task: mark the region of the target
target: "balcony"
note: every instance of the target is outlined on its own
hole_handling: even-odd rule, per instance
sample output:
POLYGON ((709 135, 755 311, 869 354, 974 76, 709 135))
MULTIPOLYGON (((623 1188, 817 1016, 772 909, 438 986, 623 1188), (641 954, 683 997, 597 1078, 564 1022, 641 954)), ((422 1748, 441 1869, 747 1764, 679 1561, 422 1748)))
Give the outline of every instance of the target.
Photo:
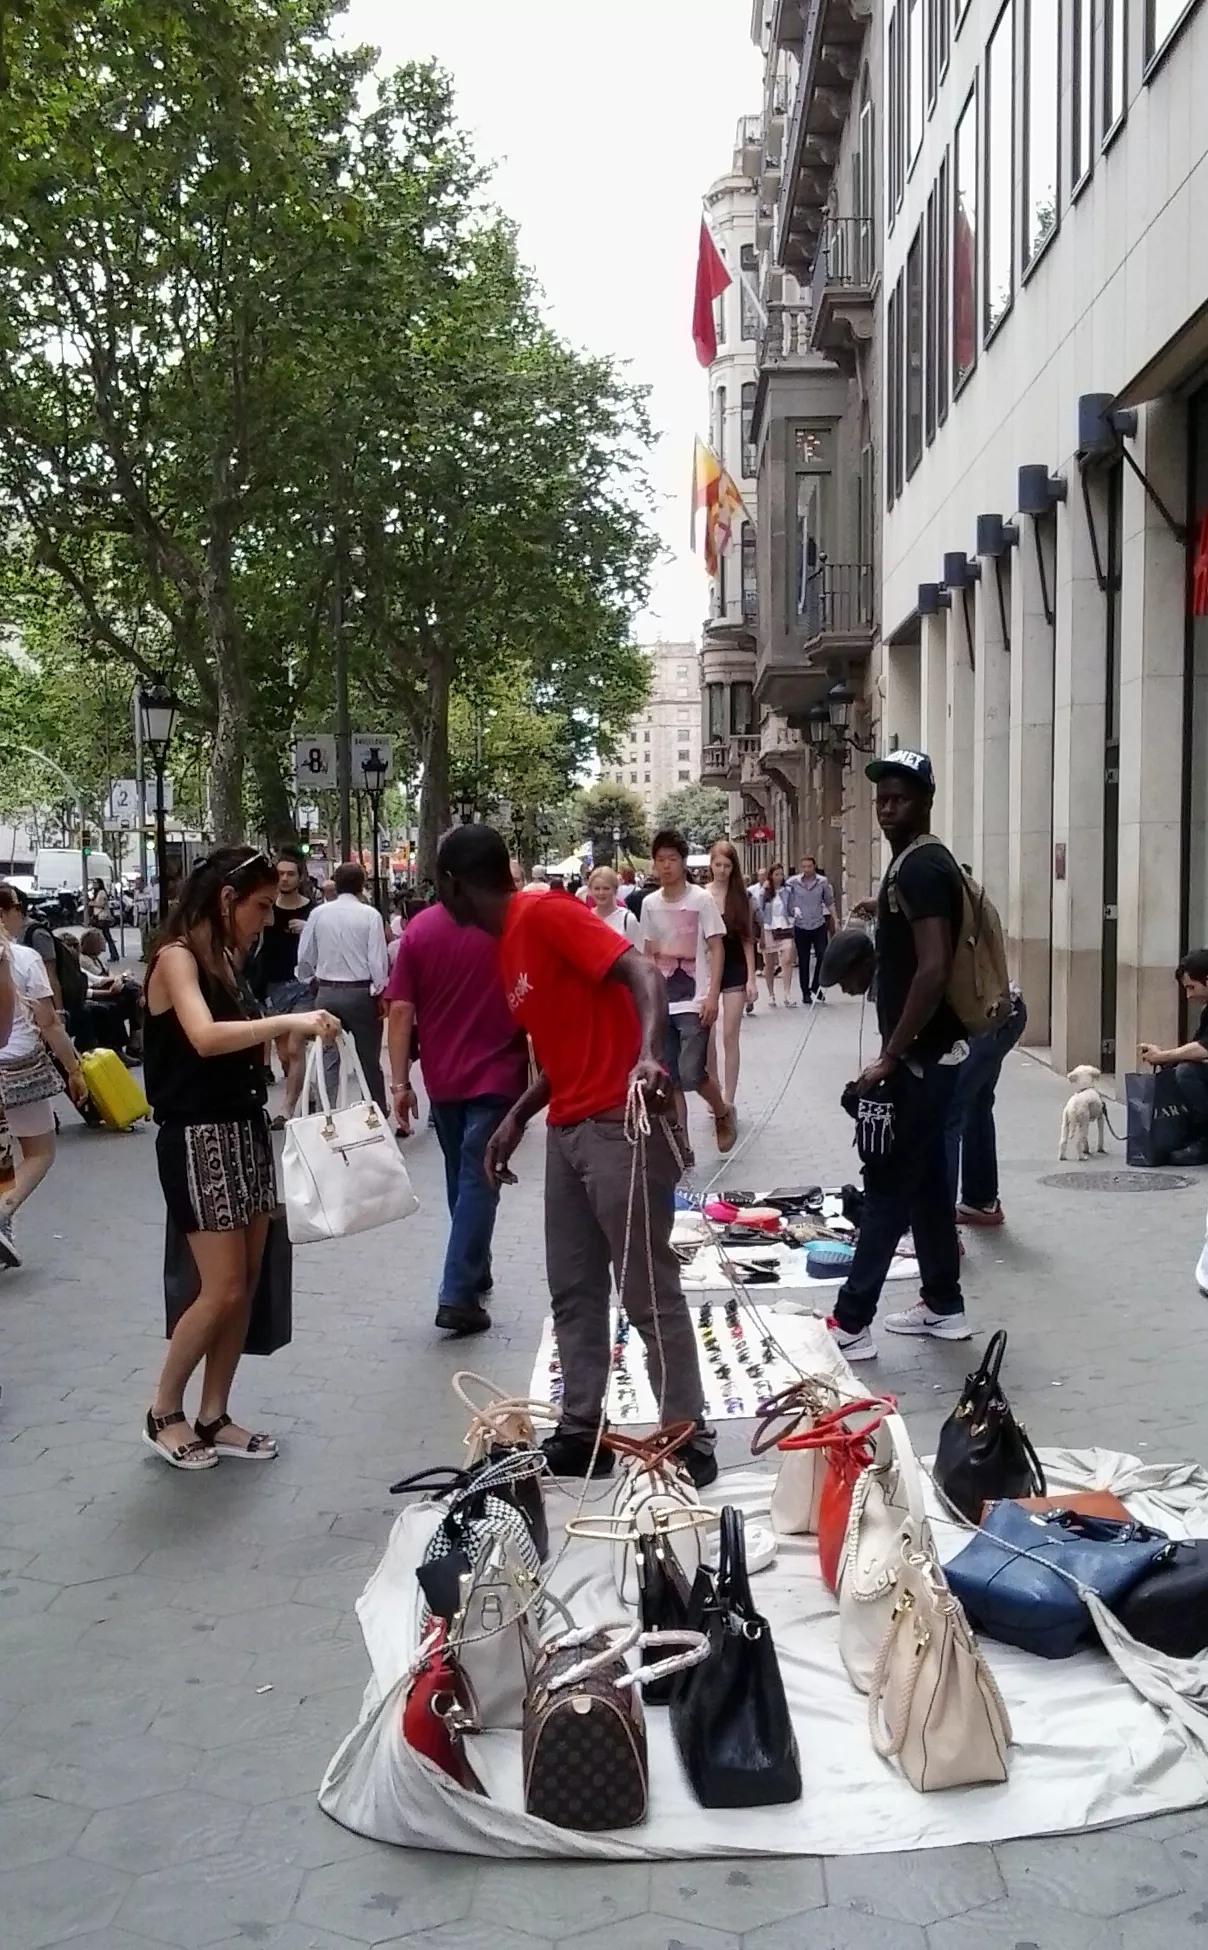
POLYGON ((777 262, 804 278, 816 257, 843 130, 852 109, 852 96, 859 72, 863 43, 872 9, 870 0, 808 0, 802 43, 799 84, 783 152, 781 192, 778 205, 775 247, 777 262))
POLYGON ((810 340, 813 349, 851 367, 857 350, 870 342, 874 330, 876 278, 874 228, 871 218, 826 218, 813 270, 810 340))
POLYGON ((763 154, 763 136, 762 117, 758 114, 741 116, 738 124, 735 162, 739 172, 752 181, 757 179, 761 170, 763 154))
POLYGON ((806 32, 806 16, 812 0, 775 0, 770 25, 770 44, 772 48, 799 48, 806 32))
POLYGON ((868 564, 835 564, 823 555, 802 586, 796 615, 785 637, 762 648, 758 661, 755 694, 759 706, 795 718, 803 715, 835 682, 834 668, 864 663, 871 649, 875 627, 874 578, 868 564))
POLYGON ((740 735, 714 741, 702 747, 700 775, 700 784, 730 790, 737 789, 742 782, 745 766, 759 754, 760 740, 758 736, 740 735))
POLYGON ((787 365, 809 356, 812 350, 810 342, 810 303, 802 301, 769 302, 759 344, 758 361, 760 369, 787 365))

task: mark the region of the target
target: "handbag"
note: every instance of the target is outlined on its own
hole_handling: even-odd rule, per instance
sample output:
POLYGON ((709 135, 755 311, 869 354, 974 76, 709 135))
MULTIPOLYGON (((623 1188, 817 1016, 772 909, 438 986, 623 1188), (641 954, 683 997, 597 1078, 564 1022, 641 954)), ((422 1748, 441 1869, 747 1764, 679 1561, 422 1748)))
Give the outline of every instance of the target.
POLYGON ((1208 1540, 1195 1538, 1174 1543, 1170 1558, 1151 1574, 1145 1574, 1115 1609, 1115 1616, 1132 1638, 1174 1658, 1193 1658, 1208 1648, 1208 1540))
POLYGON ((874 1461, 871 1440, 885 1413, 897 1408, 895 1397, 881 1397, 842 1404, 817 1419, 813 1428, 780 1439, 779 1449, 790 1454, 801 1451, 816 1453, 826 1460, 818 1501, 817 1528, 820 1571, 829 1590, 836 1591, 840 1559, 851 1506, 852 1491, 860 1473, 874 1461), (853 1431, 847 1424, 852 1414, 868 1414, 871 1418, 853 1431))
POLYGON ((645 1819, 648 1804, 649 1769, 642 1686, 670 1677, 708 1656, 708 1641, 698 1632, 639 1635, 637 1627, 578 1630, 541 1648, 524 1710, 522 1753, 526 1813, 559 1827, 597 1832, 633 1826, 645 1819), (678 1648, 671 1656, 631 1672, 623 1655, 637 1644, 644 1650, 678 1648))
POLYGON ((405 1218, 419 1207, 393 1132, 371 1097, 351 1036, 344 1031, 339 1038, 340 1080, 336 1109, 330 1103, 319 1041, 309 1043, 298 1115, 288 1123, 282 1158, 282 1184, 291 1242, 302 1243, 353 1235, 405 1218), (360 1084, 361 1101, 346 1101, 353 1080, 360 1084), (310 1114, 312 1090, 317 1092, 322 1109, 310 1114))
POLYGON ((1187 1144, 1192 1136, 1191 1116, 1177 1080, 1173 1066, 1166 1065, 1142 1072, 1125 1073, 1126 1131, 1126 1165, 1134 1167, 1155 1168, 1167 1165, 1172 1152, 1187 1144))
MULTIPOLYGON (((251 1299, 243 1353, 268 1357, 292 1341, 292 1248, 282 1207, 270 1219, 258 1275, 251 1299)), ((178 1323, 200 1292, 200 1275, 187 1237, 168 1215, 165 1228, 163 1271, 166 1335, 170 1339, 178 1323)))
POLYGON ((797 1745, 770 1628, 753 1604, 747 1572, 742 1512, 728 1506, 722 1511, 719 1561, 716 1573, 703 1566, 697 1574, 689 1610, 689 1627, 705 1633, 709 1648, 707 1660, 675 1685, 671 1702, 671 1727, 680 1758, 697 1799, 705 1807, 749 1807, 781 1804, 801 1798, 802 1784, 797 1745))
POLYGON ((959 1402, 941 1429, 933 1469, 934 1480, 948 1503, 970 1522, 977 1523, 985 1503, 1035 1494, 1045 1496, 1047 1489, 1044 1472, 1024 1427, 1016 1421, 1000 1385, 999 1375, 1008 1339, 1004 1330, 992 1335, 979 1369, 967 1378, 959 1402))
MULTIPOLYGON (((652 1532, 639 1532, 633 1545, 639 1596, 638 1607, 639 1624, 647 1646, 642 1655, 644 1664, 652 1663, 659 1655, 649 1649, 653 1642, 649 1635, 688 1630, 691 1588, 665 1531, 657 1529, 652 1532)), ((673 1680, 670 1674, 655 1680, 646 1677, 644 1696, 650 1705, 666 1705, 670 1702, 673 1680)))
POLYGON ((1005 1500, 994 1505, 969 1543, 947 1566, 947 1579, 975 1626, 989 1637, 1053 1660, 1071 1656, 1096 1636, 1083 1596, 1092 1591, 1109 1610, 1115 1610, 1144 1575, 1171 1558, 1173 1548, 1167 1536, 1141 1525, 1080 1516, 1065 1510, 1034 1515, 1005 1500))
MULTIPOLYGON (((1130 1514, 1123 1502, 1111 1492, 1098 1490, 1055 1495, 1013 1498, 1017 1506, 1027 1511, 1042 1512, 1053 1510, 1068 1510, 1080 1515, 1106 1518, 1121 1522, 1131 1521, 1130 1514)), ((983 1507, 982 1521, 992 1506, 992 1501, 983 1507)))
POLYGON ((461 1578, 482 1560, 486 1552, 497 1543, 511 1544, 520 1567, 535 1588, 540 1578, 541 1561, 527 1518, 509 1494, 521 1477, 544 1471, 548 1466, 541 1452, 521 1453, 467 1472, 436 1469, 422 1472, 391 1487, 397 1495, 428 1486, 434 1477, 446 1479, 434 1496, 447 1507, 427 1543, 417 1574, 423 1596, 421 1632, 427 1631, 434 1616, 451 1622, 461 1605, 461 1578))
POLYGON ((402 1715, 402 1733, 408 1746, 438 1768, 463 1789, 479 1793, 484 1792, 465 1754, 464 1737, 468 1722, 465 1684, 459 1668, 447 1649, 447 1627, 441 1622, 430 1632, 421 1647, 408 1687, 402 1715))
MULTIPOLYGON (((489 1380, 470 1371, 459 1371, 452 1377, 452 1387, 459 1400, 469 1409, 471 1418, 464 1441, 467 1452, 467 1468, 472 1471, 486 1463, 519 1453, 539 1453, 533 1410, 555 1423, 559 1413, 552 1405, 533 1399, 509 1396, 489 1380), (488 1401, 478 1403, 469 1391, 469 1385, 487 1391, 488 1401)), ((513 1499, 526 1516, 541 1560, 545 1561, 550 1545, 542 1482, 543 1470, 516 1480, 512 1489, 513 1499)))
MULTIPOLYGON (((574 1621, 564 1604, 527 1571, 509 1538, 500 1538, 489 1544, 474 1564, 459 1572, 457 1608, 447 1624, 447 1646, 464 1680, 464 1731, 521 1730, 524 1706, 541 1641, 549 1634, 551 1618, 556 1612, 564 1630, 574 1630, 574 1621)), ((454 1554, 444 1564, 461 1563, 454 1554)))
POLYGON ((603 1539, 611 1544, 612 1571, 617 1595, 629 1609, 640 1603, 635 1547, 641 1535, 660 1533, 674 1552, 689 1584, 703 1560, 703 1530, 716 1520, 716 1512, 703 1507, 693 1481, 675 1460, 676 1453, 695 1434, 695 1423, 685 1420, 668 1425, 645 1438, 605 1434, 602 1441, 625 1459, 607 1515, 578 1517, 567 1523, 568 1535, 603 1539))
POLYGON ((897 1594, 868 1694, 870 1731, 875 1750, 886 1760, 896 1760, 909 1783, 919 1792, 1005 1782, 1012 1731, 1006 1706, 959 1603, 934 1555, 927 1549, 904 1555, 897 1594))
MULTIPOLYGON (((824 1452, 814 1449, 783 1449, 771 1500, 770 1513, 773 1530, 781 1535, 816 1534, 821 1491, 826 1471, 824 1452)), ((804 1377, 762 1404, 750 1452, 759 1457, 791 1435, 812 1430, 820 1417, 839 1406, 839 1390, 822 1377, 804 1377)))
POLYGON ((920 1474, 904 1421, 895 1413, 887 1413, 875 1433, 873 1461, 855 1483, 842 1547, 838 1579, 840 1654, 851 1681, 860 1692, 868 1694, 898 1593, 904 1559, 913 1553, 935 1554, 924 1504, 920 1474))

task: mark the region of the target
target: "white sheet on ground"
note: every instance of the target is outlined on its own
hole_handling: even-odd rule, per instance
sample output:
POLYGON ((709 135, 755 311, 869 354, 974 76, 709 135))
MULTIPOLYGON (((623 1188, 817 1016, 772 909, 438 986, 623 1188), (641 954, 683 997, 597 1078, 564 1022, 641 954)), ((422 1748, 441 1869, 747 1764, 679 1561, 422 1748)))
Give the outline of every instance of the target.
MULTIPOLYGON (((1208 1799, 1208 1655, 1181 1663, 1140 1648, 1103 1614, 1106 1653, 1097 1649, 1054 1663, 984 1640, 983 1646, 1011 1712, 1015 1735, 1005 1785, 919 1795, 871 1748, 866 1701, 853 1691, 839 1659, 836 1603, 820 1580, 813 1540, 786 1539, 776 1565, 755 1580, 754 1591, 772 1626, 801 1751, 804 1795, 790 1807, 737 1812, 704 1811, 694 1800, 679 1767, 665 1709, 649 1708, 650 1814, 642 1827, 601 1836, 564 1831, 528 1817, 523 1810, 519 1734, 490 1733, 472 1739, 472 1760, 490 1798, 466 1794, 404 1744, 400 1731, 408 1668, 417 1643, 417 1588, 414 1572, 437 1513, 423 1506, 403 1512, 357 1607, 373 1671, 360 1722, 332 1759, 318 1797, 322 1808, 351 1830, 394 1844, 495 1856, 557 1856, 581 1859, 869 1853, 1080 1830, 1200 1804, 1208 1799)), ((1161 1466, 1114 1451, 1042 1451, 1051 1490, 1093 1487, 1115 1490, 1138 1517, 1174 1535, 1208 1535, 1208 1473, 1194 1465, 1161 1466)), ((576 1540, 558 1561, 551 1583, 582 1625, 616 1615, 605 1545, 576 1540)), ((755 1467, 725 1475, 708 1495, 718 1507, 727 1500, 766 1520, 773 1473, 755 1467)), ((940 1556, 955 1555, 967 1533, 932 1509, 940 1556)), ((555 1490, 549 1498, 552 1537, 578 1502, 555 1490)))

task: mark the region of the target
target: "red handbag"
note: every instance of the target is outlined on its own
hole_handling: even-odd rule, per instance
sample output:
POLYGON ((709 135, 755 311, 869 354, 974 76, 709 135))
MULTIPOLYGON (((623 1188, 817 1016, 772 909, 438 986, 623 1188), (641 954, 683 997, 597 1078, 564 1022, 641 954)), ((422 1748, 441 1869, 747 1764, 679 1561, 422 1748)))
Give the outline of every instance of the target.
POLYGON ((821 1450, 826 1456, 826 1470, 819 1501, 818 1532, 819 1563, 824 1581, 832 1593, 836 1591, 840 1559, 850 1511, 853 1488, 862 1471, 873 1463, 872 1438, 886 1413, 896 1410, 896 1398, 888 1396, 847 1402, 818 1418, 812 1429, 785 1436, 776 1445, 781 1450, 821 1450), (850 1416, 864 1414, 871 1418, 855 1429, 847 1427, 850 1416))
POLYGON ((402 1731, 407 1744, 451 1778, 458 1786, 481 1794, 482 1788, 467 1760, 461 1728, 468 1717, 468 1697, 459 1667, 447 1650, 447 1624, 441 1619, 430 1636, 426 1655, 414 1672, 404 1705, 402 1731))

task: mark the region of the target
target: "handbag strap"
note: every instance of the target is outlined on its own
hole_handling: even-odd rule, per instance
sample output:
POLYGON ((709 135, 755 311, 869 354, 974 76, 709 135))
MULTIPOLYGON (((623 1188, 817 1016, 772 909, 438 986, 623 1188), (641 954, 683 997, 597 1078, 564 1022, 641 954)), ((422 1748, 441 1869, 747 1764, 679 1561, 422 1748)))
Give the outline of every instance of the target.
POLYGON ((696 1432, 696 1422, 686 1418, 661 1426, 649 1438, 632 1437, 606 1432, 602 1438, 603 1444, 616 1453, 639 1462, 643 1468, 652 1472, 670 1462, 689 1441, 696 1432))
POLYGON ((602 1648, 568 1667, 563 1673, 546 1678, 542 1675, 534 1689, 552 1693, 578 1683, 584 1679, 615 1664, 639 1642, 640 1628, 636 1622, 614 1620, 597 1626, 577 1629, 559 1638, 546 1642, 542 1649, 548 1659, 561 1652, 593 1644, 600 1636, 619 1635, 602 1648))
POLYGON ((728 1504, 722 1511, 718 1567, 715 1587, 718 1607, 753 1618, 756 1612, 750 1589, 745 1543, 745 1521, 742 1511, 728 1504))
POLYGON ((1035 1488, 1034 1493, 1040 1496, 1048 1495, 1047 1481, 1043 1467, 1026 1428, 1016 1421, 1016 1427, 1025 1456, 1032 1471, 1035 1488))
POLYGON ((321 1108, 330 1122, 332 1115, 332 1107, 329 1096, 323 1059, 323 1043, 316 1036, 308 1044, 299 1103, 299 1115, 305 1116, 311 1113, 312 1096, 317 1094, 321 1108))
POLYGON ((361 1098, 366 1104, 373 1104, 373 1099, 360 1060, 353 1037, 349 1031, 342 1030, 337 1040, 340 1068, 337 1108, 352 1108, 354 1101, 348 1091, 347 1077, 351 1076, 359 1083, 361 1098))
POLYGON ((643 1537, 671 1534, 692 1529, 704 1529, 719 1519, 716 1510, 700 1505, 678 1505, 670 1509, 654 1509, 648 1529, 639 1526, 632 1516, 605 1515, 579 1516, 567 1520, 565 1530, 568 1537, 615 1543, 636 1543, 643 1537))
POLYGON ((870 1686, 868 1711, 870 1735, 876 1752, 883 1758, 893 1758, 900 1753, 905 1742, 914 1695, 918 1682, 922 1660, 921 1653, 909 1661, 896 1724, 885 1729, 884 1697, 889 1665, 899 1633, 906 1617, 906 1608, 899 1603, 893 1609, 890 1624, 879 1651, 870 1686))
POLYGON ((557 1422, 559 1411, 550 1403, 536 1398, 508 1395, 488 1379, 469 1371, 460 1371, 451 1378, 454 1392, 470 1413, 470 1421, 463 1444, 474 1453, 484 1452, 494 1443, 517 1442, 516 1426, 532 1425, 534 1417, 557 1422), (467 1383, 486 1390, 491 1398, 485 1403, 477 1403, 468 1391, 467 1383))
POLYGON ((994 1390, 998 1388, 1001 1368, 1007 1345, 1007 1335, 1005 1330, 999 1329, 992 1335, 978 1369, 966 1382, 965 1398, 985 1390, 994 1390))
POLYGON ((816 1421, 822 1416, 832 1412, 839 1402, 838 1392, 831 1383, 819 1377, 804 1377, 764 1403, 750 1446, 752 1455, 762 1455, 775 1446, 782 1438, 795 1432, 808 1416, 816 1421))
POLYGON ((469 1481, 468 1471, 450 1466, 434 1466, 402 1479, 390 1486, 390 1495, 401 1495, 428 1488, 436 1498, 462 1487, 469 1481))
POLYGON ((507 1489, 521 1482, 549 1474, 548 1461, 542 1451, 535 1449, 514 1449, 508 1454, 473 1471, 450 1498, 450 1511, 472 1498, 507 1489))
POLYGON ((844 1403, 820 1418, 812 1429, 780 1438, 777 1447, 783 1451, 812 1449, 849 1448, 873 1433, 878 1429, 886 1413, 896 1411, 896 1397, 886 1396, 844 1403), (856 1414, 868 1414, 870 1419, 857 1430, 847 1427, 847 1418, 856 1414))
POLYGON ((711 1648, 709 1639, 698 1631, 661 1629, 641 1633, 637 1641, 637 1649, 643 1652, 668 1647, 679 1647, 680 1651, 658 1661, 632 1669, 616 1682, 619 1688, 643 1687, 669 1678, 682 1671, 702 1663, 708 1658, 711 1648))
POLYGON ((908 1515, 917 1534, 926 1516, 921 1475, 905 1423, 895 1411, 886 1414, 876 1433, 874 1448, 874 1467, 885 1468, 896 1466, 900 1485, 905 1496, 908 1515))

